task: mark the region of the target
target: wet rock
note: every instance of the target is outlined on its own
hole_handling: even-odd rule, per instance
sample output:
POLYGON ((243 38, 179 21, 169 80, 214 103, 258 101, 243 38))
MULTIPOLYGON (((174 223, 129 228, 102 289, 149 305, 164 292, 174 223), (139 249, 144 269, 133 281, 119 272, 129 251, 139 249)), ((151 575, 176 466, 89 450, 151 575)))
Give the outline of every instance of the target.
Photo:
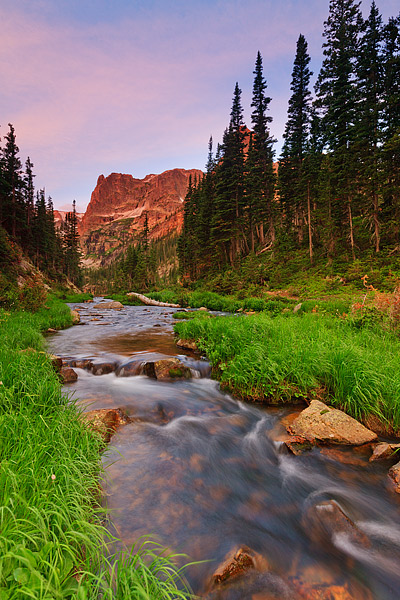
POLYGON ((79 323, 80 323, 80 316, 78 311, 76 310, 71 310, 72 324, 75 325, 79 323))
POLYGON ((187 379, 191 378, 192 374, 190 368, 183 364, 179 359, 175 358, 169 359, 162 359, 154 363, 154 367, 155 375, 157 380, 166 380, 187 379))
POLYGON ((83 303, 92 303, 95 301, 92 299, 88 299, 83 301, 85 302, 83 303))
POLYGON ((356 445, 361 445, 376 440, 377 435, 362 425, 357 421, 342 411, 332 408, 317 400, 313 400, 308 408, 302 411, 298 417, 292 423, 288 428, 288 431, 293 434, 302 436, 312 443, 316 443, 320 442, 333 444, 356 445))
POLYGON ((102 362, 100 363, 93 363, 92 366, 91 370, 94 375, 101 375, 108 374, 115 371, 117 366, 117 363, 113 362, 102 362))
POLYGON ((188 379, 192 377, 191 369, 185 365, 177 358, 171 357, 173 358, 162 359, 152 362, 148 362, 143 365, 142 370, 143 374, 158 380, 168 381, 184 379, 188 379))
POLYGON ((124 377, 135 376, 141 374, 143 370, 143 363, 144 363, 143 359, 134 359, 120 365, 118 367, 116 370, 116 375, 119 377, 124 377))
POLYGON ((370 547, 370 542, 368 538, 345 513, 338 503, 334 500, 327 500, 311 506, 306 512, 302 520, 302 524, 305 531, 312 541, 325 549, 327 544, 334 546, 338 536, 343 536, 348 541, 366 547, 370 547))
POLYGON ((51 361, 53 367, 56 372, 60 372, 61 369, 63 365, 63 361, 62 358, 56 355, 54 355, 50 354, 49 357, 51 361))
POLYGON ((79 368, 87 370, 91 370, 93 366, 93 364, 92 360, 88 359, 70 359, 67 364, 70 366, 75 368, 79 368))
POLYGON ((370 463, 375 461, 393 458, 397 451, 398 452, 400 448, 400 444, 394 444, 382 442, 377 444, 373 449, 373 453, 369 459, 370 463))
POLYGON ((202 311, 208 311, 208 309, 207 308, 202 306, 203 307, 201 307, 197 310, 202 311))
POLYGON ((305 437, 299 436, 292 436, 288 439, 284 440, 284 443, 288 450, 295 455, 300 455, 303 453, 312 449, 312 445, 310 441, 308 441, 305 437))
POLYGON ((89 424, 90 428, 100 434, 104 442, 108 443, 111 437, 120 426, 130 423, 132 421, 126 413, 120 408, 115 409, 103 409, 93 410, 82 414, 82 419, 89 424))
POLYGON ((369 414, 362 421, 365 426, 372 431, 381 436, 387 436, 400 438, 400 430, 395 430, 391 424, 387 422, 382 421, 377 415, 369 414))
POLYGON ((226 557, 213 574, 211 580, 211 587, 218 586, 241 576, 253 569, 260 571, 268 571, 268 561, 262 556, 245 546, 230 552, 226 557))
POLYGON ((117 301, 109 301, 111 302, 107 302, 96 304, 98 305, 93 306, 93 309, 120 309, 124 308, 123 304, 117 301))
POLYGON ((195 352, 199 352, 199 350, 195 341, 196 340, 188 339, 180 339, 175 343, 178 347, 194 351, 195 352))
POLYGON ((61 379, 63 383, 70 383, 75 382, 78 378, 78 376, 76 372, 70 367, 62 366, 59 373, 61 379))
POLYGON ((400 461, 394 465, 389 471, 389 477, 391 478, 395 485, 395 489, 396 493, 400 494, 400 461))
POLYGON ((53 328, 49 328, 45 331, 47 331, 47 333, 53 333, 57 332, 57 330, 53 328))

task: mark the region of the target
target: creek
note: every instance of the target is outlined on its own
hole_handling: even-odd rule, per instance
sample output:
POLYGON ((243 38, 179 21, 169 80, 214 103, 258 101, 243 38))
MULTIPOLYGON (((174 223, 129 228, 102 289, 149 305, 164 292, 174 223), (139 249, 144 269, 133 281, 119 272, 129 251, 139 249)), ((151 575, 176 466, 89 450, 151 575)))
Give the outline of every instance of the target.
POLYGON ((115 534, 127 545, 132 545, 140 535, 148 535, 173 551, 186 553, 191 561, 207 561, 189 568, 186 575, 195 592, 205 594, 210 578, 226 555, 245 545, 262 555, 268 565, 260 572, 252 570, 244 578, 210 593, 209 598, 225 600, 309 599, 314 600, 398 600, 400 596, 400 497, 390 489, 387 473, 390 464, 386 461, 369 463, 371 448, 316 448, 299 456, 290 455, 282 443, 286 432, 281 420, 298 409, 292 407, 270 408, 243 403, 220 391, 218 383, 210 379, 208 362, 176 347, 173 338, 173 309, 154 307, 125 307, 121 310, 95 309, 91 303, 72 305, 80 311, 82 324, 48 336, 48 351, 65 358, 89 358, 96 362, 125 363, 128 358, 143 362, 166 356, 178 356, 197 372, 198 377, 190 380, 167 382, 157 381, 142 375, 118 376, 114 372, 98 376, 77 367, 78 381, 64 387, 88 409, 122 407, 135 421, 118 429, 103 459, 106 466, 105 496, 115 534), (354 524, 359 535, 335 529, 323 515, 323 508, 333 499, 354 524))

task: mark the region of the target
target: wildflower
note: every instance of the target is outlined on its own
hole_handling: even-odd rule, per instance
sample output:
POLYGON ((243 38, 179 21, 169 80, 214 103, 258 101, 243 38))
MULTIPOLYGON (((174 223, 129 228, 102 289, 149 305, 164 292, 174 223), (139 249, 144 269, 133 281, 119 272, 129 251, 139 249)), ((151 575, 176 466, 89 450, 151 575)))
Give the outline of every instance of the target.
POLYGON ((53 475, 52 473, 51 478, 53 481, 56 479, 56 475, 54 474, 53 475))

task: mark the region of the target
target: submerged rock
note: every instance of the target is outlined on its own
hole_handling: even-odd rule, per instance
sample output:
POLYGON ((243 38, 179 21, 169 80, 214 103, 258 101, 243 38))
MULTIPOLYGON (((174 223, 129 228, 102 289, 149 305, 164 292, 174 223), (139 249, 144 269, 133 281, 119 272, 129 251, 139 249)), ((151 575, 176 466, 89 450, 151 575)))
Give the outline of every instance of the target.
POLYGON ((288 428, 288 430, 291 434, 302 436, 312 443, 322 442, 323 443, 353 445, 361 445, 373 441, 377 439, 377 435, 362 425, 357 421, 342 411, 332 408, 317 400, 313 400, 310 404, 310 406, 301 412, 288 428))
POLYGON ((213 574, 211 580, 211 588, 225 583, 246 573, 250 570, 255 569, 259 571, 267 571, 269 567, 267 560, 262 556, 245 546, 235 550, 229 552, 229 553, 213 574))
POLYGON ((111 437, 120 426, 130 423, 132 420, 120 407, 115 409, 103 409, 93 410, 82 414, 82 419, 95 431, 100 434, 104 442, 108 443, 111 437))
POLYGON ((68 366, 75 368, 79 368, 87 370, 91 370, 93 365, 93 363, 91 359, 71 359, 67 361, 68 366))
POLYGON ((75 382, 78 378, 78 376, 76 372, 70 367, 62 366, 59 373, 61 379, 63 383, 70 383, 75 382))
POLYGON ((313 542, 324 548, 329 544, 335 547, 338 540, 341 536, 348 542, 354 543, 366 547, 370 547, 370 540, 355 524, 345 513, 339 504, 334 500, 327 500, 313 505, 308 509, 303 517, 302 522, 304 530, 313 542))

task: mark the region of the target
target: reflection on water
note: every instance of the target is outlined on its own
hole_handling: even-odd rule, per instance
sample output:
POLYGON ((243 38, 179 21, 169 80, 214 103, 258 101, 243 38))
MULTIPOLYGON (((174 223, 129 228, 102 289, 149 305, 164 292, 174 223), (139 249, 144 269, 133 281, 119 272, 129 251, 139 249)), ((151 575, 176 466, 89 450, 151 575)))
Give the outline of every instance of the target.
MULTIPOLYGON (((121 406, 136 420, 118 431, 104 459, 107 465, 106 494, 114 527, 123 541, 130 545, 142 534, 151 534, 174 551, 183 551, 193 560, 209 560, 190 569, 188 578, 198 592, 204 590, 216 566, 235 547, 245 545, 262 554, 269 567, 262 575, 254 573, 236 586, 209 597, 231 600, 249 598, 324 598, 390 600, 399 599, 400 579, 398 567, 400 554, 399 500, 387 488, 387 463, 368 463, 370 449, 316 449, 297 457, 284 453, 281 441, 284 428, 279 422, 289 409, 262 410, 236 401, 220 391, 216 383, 207 378, 170 383, 157 382, 144 376, 118 377, 113 373, 99 377, 78 368, 78 382, 66 387, 91 408, 121 406), (360 530, 359 540, 347 531, 331 528, 329 519, 321 519, 320 514, 334 500, 360 530)), ((99 329, 98 322, 89 320, 95 311, 83 305, 82 318, 90 323, 54 335, 48 342, 52 351, 62 355, 126 361, 128 356, 134 358, 177 354, 172 339, 172 310, 129 307, 118 313, 106 312, 104 319, 114 324, 99 329)))

